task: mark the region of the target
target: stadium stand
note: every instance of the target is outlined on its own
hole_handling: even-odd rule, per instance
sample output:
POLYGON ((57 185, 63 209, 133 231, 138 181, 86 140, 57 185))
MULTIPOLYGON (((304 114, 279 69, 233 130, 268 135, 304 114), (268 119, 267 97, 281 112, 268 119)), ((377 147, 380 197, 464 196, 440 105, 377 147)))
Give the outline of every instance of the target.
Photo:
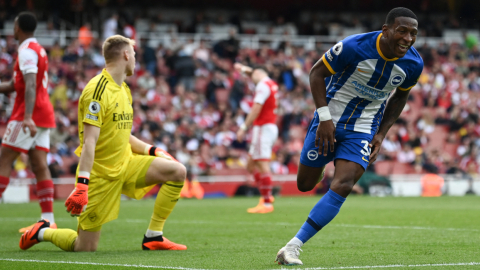
MULTIPOLYGON (((321 22, 311 34, 332 34, 323 38, 332 42, 321 43, 310 37, 300 36, 294 42, 277 36, 311 33, 302 29, 302 24, 289 24, 278 19, 274 22, 256 21, 248 18, 237 24, 208 19, 197 13, 194 31, 205 33, 200 37, 178 34, 185 31, 185 27, 159 16, 156 20, 138 19, 135 23, 137 34, 137 70, 128 80, 134 96, 135 118, 133 132, 142 139, 172 153, 196 175, 219 175, 245 173, 246 145, 235 142, 235 132, 244 119, 252 102, 252 84, 231 68, 234 61, 266 65, 273 77, 280 85, 279 116, 280 136, 274 150, 274 174, 295 173, 305 131, 313 114, 314 105, 309 92, 308 74, 311 67, 331 44, 341 36, 375 28, 375 17, 371 21, 354 18, 350 21, 330 16, 329 22, 321 22), (237 35, 233 28, 239 29, 240 33, 265 34, 265 41, 259 36, 237 35), (299 44, 298 40, 310 40, 310 45, 299 44), (217 40, 209 34, 221 34, 222 40, 217 40), (323 32, 321 23, 329 25, 328 31, 323 32), (267 34, 277 34, 276 39, 267 34)), ((416 46, 427 64, 417 86, 412 89, 410 98, 403 114, 391 130, 376 164, 370 168, 382 175, 418 173, 455 173, 459 171, 471 174, 479 173, 478 151, 480 92, 480 53, 477 48, 479 31, 471 31, 458 35, 459 31, 444 30, 444 41, 452 41, 449 47, 439 41, 432 47, 429 42, 419 39, 416 46)), ((60 177, 72 175, 78 160, 72 152, 78 144, 77 123, 77 103, 83 87, 103 66, 100 35, 92 31, 93 38, 87 47, 75 39, 60 39, 44 38, 49 32, 62 36, 64 32, 54 32, 48 22, 39 23, 39 40, 44 40, 50 59, 49 92, 55 108, 58 130, 52 133, 52 139, 62 160, 62 166, 52 166, 60 177)), ((0 39, 0 80, 7 80, 11 78, 17 46, 10 34, 0 39)), ((0 134, 3 134, 13 99, 1 96, 0 113, 0 134)), ((5 21, 3 33, 8 33, 12 23, 5 21)), ((428 28, 424 34, 434 37, 436 32, 428 28)), ((123 24, 119 24, 118 33, 123 34, 123 24)))

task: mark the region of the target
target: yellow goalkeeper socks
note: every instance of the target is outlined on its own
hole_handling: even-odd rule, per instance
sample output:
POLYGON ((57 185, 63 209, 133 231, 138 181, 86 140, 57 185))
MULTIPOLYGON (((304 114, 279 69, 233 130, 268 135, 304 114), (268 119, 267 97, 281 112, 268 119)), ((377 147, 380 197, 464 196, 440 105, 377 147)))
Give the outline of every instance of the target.
POLYGON ((74 251, 74 247, 75 239, 76 241, 78 235, 76 231, 69 229, 45 229, 45 231, 43 235, 43 241, 46 241, 51 242, 58 247, 66 251, 74 251))
POLYGON ((162 232, 166 220, 170 214, 173 210, 180 196, 181 191, 183 186, 183 183, 169 181, 163 184, 158 194, 156 199, 153 213, 148 229, 152 231, 162 232))

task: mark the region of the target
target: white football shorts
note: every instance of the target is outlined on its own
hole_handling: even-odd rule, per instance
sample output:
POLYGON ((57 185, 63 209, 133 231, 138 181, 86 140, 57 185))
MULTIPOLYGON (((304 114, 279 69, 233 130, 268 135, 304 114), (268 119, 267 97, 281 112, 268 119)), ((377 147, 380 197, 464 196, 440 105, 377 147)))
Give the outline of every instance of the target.
POLYGON ((44 151, 49 153, 50 141, 49 134, 51 129, 45 128, 37 127, 37 134, 33 137, 30 136, 30 132, 27 128, 27 132, 25 133, 22 127, 23 122, 13 120, 8 123, 2 142, 2 146, 10 148, 18 152, 27 153, 31 149, 35 149, 44 151))
POLYGON ((278 137, 278 129, 277 125, 273 124, 266 124, 259 126, 253 126, 253 133, 251 145, 249 151, 249 153, 252 159, 257 161, 264 160, 271 160, 273 146, 278 137))

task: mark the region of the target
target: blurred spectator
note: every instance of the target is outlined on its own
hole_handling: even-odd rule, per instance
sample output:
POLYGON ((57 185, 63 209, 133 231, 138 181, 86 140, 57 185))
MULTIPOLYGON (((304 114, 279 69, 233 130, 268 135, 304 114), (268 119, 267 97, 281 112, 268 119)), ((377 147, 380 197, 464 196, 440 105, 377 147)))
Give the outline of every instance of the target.
POLYGON ((103 27, 103 40, 107 39, 109 37, 117 34, 118 22, 118 14, 116 13, 114 13, 104 22, 103 27))
POLYGON ((157 88, 156 87, 156 81, 149 70, 146 70, 143 75, 138 78, 137 82, 138 86, 142 88, 148 90, 157 88))
POLYGON ((61 157, 57 152, 57 148, 53 145, 52 146, 51 144, 49 153, 47 153, 47 162, 52 178, 57 178, 64 173, 62 169, 63 163, 63 161, 61 157))
POLYGON ((78 35, 79 42, 84 48, 88 48, 90 45, 93 39, 93 35, 91 31, 91 27, 90 23, 86 22, 82 27, 80 27, 78 35))
POLYGON ((157 59, 157 57, 154 49, 148 46, 148 40, 146 39, 142 39, 141 44, 141 50, 143 54, 142 57, 144 65, 145 63, 145 68, 154 76, 156 75, 157 59))
POLYGON ((411 146, 409 143, 407 143, 403 145, 402 150, 398 152, 397 157, 397 161, 401 163, 411 163, 415 160, 416 156, 416 155, 411 146))

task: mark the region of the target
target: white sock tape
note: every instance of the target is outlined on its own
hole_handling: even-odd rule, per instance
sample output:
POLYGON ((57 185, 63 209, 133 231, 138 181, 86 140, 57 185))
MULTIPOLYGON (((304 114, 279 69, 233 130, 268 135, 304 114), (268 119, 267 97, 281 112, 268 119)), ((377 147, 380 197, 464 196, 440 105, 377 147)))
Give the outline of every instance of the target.
POLYGON ((82 177, 90 179, 90 172, 84 171, 79 171, 78 177, 82 177))
POLYGON ((319 117, 320 121, 325 121, 330 120, 332 119, 331 115, 329 111, 329 107, 328 106, 324 106, 317 109, 316 110, 319 117))

